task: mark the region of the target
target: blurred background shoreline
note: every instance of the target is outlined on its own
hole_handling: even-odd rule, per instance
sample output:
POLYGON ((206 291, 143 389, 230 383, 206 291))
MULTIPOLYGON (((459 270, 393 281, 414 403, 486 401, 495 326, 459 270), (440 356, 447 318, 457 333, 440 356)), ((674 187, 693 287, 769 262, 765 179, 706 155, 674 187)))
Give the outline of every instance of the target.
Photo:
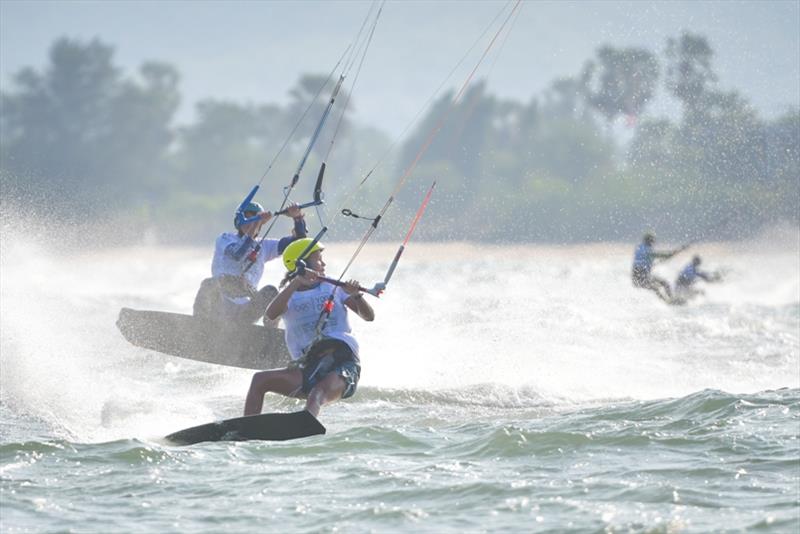
MULTIPOLYGON (((731 70, 730 57, 739 48, 721 47, 702 32, 666 25, 656 31, 668 35, 654 44, 652 33, 608 34, 581 60, 561 67, 573 72, 530 87, 525 98, 499 95, 490 83, 495 71, 480 70, 403 189, 375 239, 399 240, 428 185, 436 179, 437 191, 416 239, 442 241, 577 243, 638 240, 644 230, 655 230, 660 238, 678 242, 694 239, 718 241, 748 238, 776 225, 800 225, 800 81, 787 85, 773 106, 754 105, 743 91, 722 80, 741 80, 743 72, 731 70)), ((2 51, 14 69, 4 65, 0 114, 0 182, 4 215, 91 227, 95 223, 114 227, 118 242, 206 243, 230 227, 234 208, 258 180, 304 110, 311 109, 293 141, 268 174, 256 199, 275 210, 329 94, 330 84, 315 98, 326 77, 323 70, 301 71, 283 99, 242 101, 223 96, 195 100, 192 119, 179 121, 179 111, 187 102, 182 65, 155 57, 134 67, 113 40, 95 37, 66 37, 67 31, 49 41, 47 54, 19 68, 31 51, 2 51)), ((345 112, 337 144, 327 163, 325 224, 343 207, 364 214, 376 213, 435 125, 448 110, 460 72, 425 107, 406 135, 396 139, 381 128, 380 116, 365 120, 359 102, 377 97, 368 77, 389 72, 380 48, 367 59, 378 71, 366 71, 345 112), (363 188, 356 185, 373 169, 363 188)), ((327 130, 316 144, 292 200, 310 200, 312 185, 331 136, 327 130)), ((333 240, 357 239, 365 229, 360 223, 337 221, 333 240)), ((406 11, 391 3, 376 35, 393 32, 406 11)), ((509 34, 508 50, 491 57, 500 73, 514 64, 516 32, 509 34)), ((430 89, 416 89, 417 97, 402 104, 420 111, 430 89)), ((711 6, 743 15, 756 5, 745 2, 733 7, 711 6)), ((20 2, 4 2, 4 12, 19 17, 20 2)), ((751 40, 768 32, 766 26, 753 26, 751 40)), ((781 75, 797 78, 800 67, 789 67, 781 75)), ((549 4, 534 3, 523 9, 557 9, 549 4)), ((662 4, 655 2, 637 9, 648 14, 662 4)), ((774 15, 792 6, 773 1, 774 15)), ((253 70, 271 61, 251 57, 253 70)), ((537 42, 542 54, 556 43, 537 42)), ((430 80, 433 85, 447 71, 441 70, 430 80)), ((520 73, 520 92, 529 80, 520 73)), ((754 42, 752 56, 764 53, 754 42)), ((387 97, 386 107, 401 105, 387 97)), ((464 35, 464 47, 475 37, 464 35)))

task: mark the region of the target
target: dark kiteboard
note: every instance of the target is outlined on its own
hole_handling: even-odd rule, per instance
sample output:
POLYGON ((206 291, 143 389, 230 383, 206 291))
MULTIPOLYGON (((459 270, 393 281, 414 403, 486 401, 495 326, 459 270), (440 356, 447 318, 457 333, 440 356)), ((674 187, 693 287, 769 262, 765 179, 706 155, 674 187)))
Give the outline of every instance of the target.
POLYGON ((122 308, 116 324, 126 340, 136 346, 183 358, 210 363, 252 369, 266 369, 286 366, 291 359, 285 345, 284 330, 256 325, 222 325, 207 319, 183 314, 122 308))
POLYGON ((299 412, 287 413, 272 413, 234 418, 188 428, 169 435, 164 439, 179 445, 188 445, 211 441, 235 441, 258 440, 282 441, 324 434, 327 429, 309 412, 305 410, 299 412))

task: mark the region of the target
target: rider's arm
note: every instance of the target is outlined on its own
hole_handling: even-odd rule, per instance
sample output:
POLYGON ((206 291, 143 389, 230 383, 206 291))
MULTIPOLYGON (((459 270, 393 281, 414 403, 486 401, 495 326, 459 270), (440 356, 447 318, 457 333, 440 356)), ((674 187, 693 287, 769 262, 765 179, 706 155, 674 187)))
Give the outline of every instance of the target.
POLYGON ((366 300, 361 292, 359 292, 357 288, 361 285, 356 281, 351 280, 342 288, 348 295, 345 301, 345 305, 359 315, 363 319, 366 321, 373 321, 375 317, 374 311, 370 304, 366 300))
POLYGON ((302 215, 298 217, 294 218, 294 228, 291 236, 287 236, 279 240, 278 247, 278 252, 282 253, 289 244, 298 239, 307 237, 307 229, 305 221, 302 215))
POLYGON ((270 320, 274 320, 281 316, 287 309, 289 299, 296 290, 302 286, 302 281, 300 276, 297 276, 290 281, 276 296, 267 307, 265 314, 270 320))
POLYGON ((225 247, 225 254, 240 262, 254 247, 254 242, 263 224, 269 220, 272 216, 271 212, 261 212, 255 221, 242 225, 239 231, 239 242, 232 243, 225 247))
POLYGON ((715 280, 715 276, 711 273, 696 271, 696 275, 701 278, 707 282, 711 282, 715 280))
POLYGON ((301 213, 299 216, 294 218, 294 229, 293 234, 298 238, 305 238, 307 235, 307 228, 304 217, 301 213))
POLYGON ((659 251, 661 252, 652 251, 651 254, 653 258, 667 259, 673 257, 687 248, 686 245, 670 251, 659 251))
POLYGON ((251 250, 254 243, 254 239, 248 235, 243 235, 239 242, 232 243, 225 247, 225 254, 240 262, 247 254, 251 250))
POLYGON ((689 247, 692 242, 689 242, 671 251, 665 253, 667 258, 669 258, 676 255, 685 250, 689 247))

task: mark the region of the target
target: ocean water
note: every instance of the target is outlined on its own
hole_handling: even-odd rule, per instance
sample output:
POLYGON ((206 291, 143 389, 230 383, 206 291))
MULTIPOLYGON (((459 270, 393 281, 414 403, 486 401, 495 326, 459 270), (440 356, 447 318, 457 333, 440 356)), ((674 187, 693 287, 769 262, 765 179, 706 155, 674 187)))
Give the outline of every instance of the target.
MULTIPOLYGON (((356 397, 324 408, 320 417, 329 434, 290 442, 209 443, 176 448, 161 437, 180 428, 240 415, 251 372, 166 356, 128 345, 113 324, 121 306, 189 313, 196 287, 209 269, 211 250, 154 246, 63 252, 5 232, 0 257, 0 531, 5 532, 635 532, 798 532, 800 528, 800 252, 766 238, 750 242, 697 245, 708 268, 725 270, 724 283, 706 286, 706 295, 684 307, 668 307, 646 291, 632 289, 628 276, 632 244, 606 244, 563 247, 411 243, 386 294, 375 303, 376 322, 352 321, 362 347, 363 376, 356 397)), ((394 253, 394 245, 370 244, 350 273, 367 285, 380 279, 394 253)), ((354 245, 330 243, 325 253, 330 274, 345 264, 354 245)), ((292 411, 302 408, 299 401, 267 396, 265 411, 292 411)), ((656 268, 671 280, 692 251, 656 268)), ((263 281, 280 278, 278 262, 269 265, 263 281)))

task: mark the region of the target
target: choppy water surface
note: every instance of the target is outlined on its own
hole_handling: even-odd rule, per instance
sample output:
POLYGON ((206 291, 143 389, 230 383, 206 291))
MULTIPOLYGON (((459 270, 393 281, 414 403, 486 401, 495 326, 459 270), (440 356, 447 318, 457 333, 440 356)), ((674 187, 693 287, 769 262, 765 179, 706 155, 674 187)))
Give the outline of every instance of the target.
MULTIPOLYGON (((78 254, 57 254, 4 237, 2 255, 2 325, 0 431, 0 528, 5 532, 105 532, 418 531, 422 532, 539 531, 741 531, 798 532, 800 521, 800 262, 797 251, 777 251, 762 243, 698 246, 709 267, 726 269, 725 283, 708 287, 706 296, 686 307, 671 308, 629 285, 630 246, 604 245, 559 248, 413 244, 387 292, 376 304, 376 322, 352 321, 362 345, 363 375, 357 396, 322 410, 328 435, 290 442, 207 443, 189 447, 172 447, 159 437, 180 428, 240 414, 250 372, 181 360, 129 346, 113 326, 120 306, 189 313, 196 285, 208 270, 208 250, 151 247, 78 254)), ((375 244, 364 253, 351 274, 368 284, 380 279, 395 249, 375 244)), ((330 272, 345 262, 353 246, 332 244, 325 253, 330 272)), ((268 397, 266 410, 298 410, 296 401, 268 397)), ((658 268, 670 280, 688 258, 687 254, 658 268)), ((280 276, 278 265, 270 265, 264 279, 280 276)))

